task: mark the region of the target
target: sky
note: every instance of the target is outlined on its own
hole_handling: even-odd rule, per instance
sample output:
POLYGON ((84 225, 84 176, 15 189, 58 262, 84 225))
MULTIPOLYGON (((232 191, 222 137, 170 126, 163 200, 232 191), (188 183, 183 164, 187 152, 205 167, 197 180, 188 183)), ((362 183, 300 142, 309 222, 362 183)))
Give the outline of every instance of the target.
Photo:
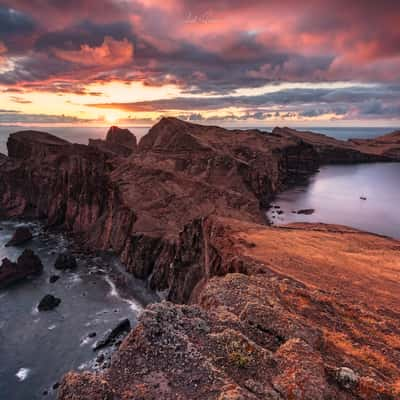
POLYGON ((400 126, 400 0, 276 0, 272 1, 206 0, 0 0, 0 125, 83 125, 104 126, 112 124, 149 126, 163 116, 175 116, 192 122, 233 126, 400 126))

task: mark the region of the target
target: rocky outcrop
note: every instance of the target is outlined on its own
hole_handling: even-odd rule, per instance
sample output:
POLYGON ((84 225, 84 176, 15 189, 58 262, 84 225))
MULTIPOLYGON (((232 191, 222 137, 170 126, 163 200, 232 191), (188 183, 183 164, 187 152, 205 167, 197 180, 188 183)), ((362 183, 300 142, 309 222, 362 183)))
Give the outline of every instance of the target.
POLYGON ((61 302, 61 299, 58 298, 50 294, 46 294, 40 301, 37 307, 39 311, 50 311, 57 307, 61 302))
POLYGON ((114 328, 105 333, 104 337, 93 345, 93 350, 96 351, 103 348, 111 345, 115 342, 117 338, 120 338, 127 334, 131 329, 131 325, 129 319, 124 319, 119 322, 114 328))
POLYGON ((8 152, 8 156, 12 158, 22 159, 37 158, 41 159, 55 155, 71 145, 67 141, 47 133, 38 131, 19 131, 21 132, 14 133, 10 135, 7 144, 8 152))
POLYGON ((8 259, 4 258, 0 267, 0 287, 6 287, 10 285, 25 279, 32 275, 36 275, 41 273, 43 269, 42 263, 40 259, 33 251, 29 249, 25 249, 19 257, 16 262, 12 262, 8 259))
POLYGON ((350 142, 361 150, 363 151, 374 152, 390 158, 396 160, 400 160, 400 131, 395 131, 395 132, 375 138, 371 139, 351 139, 350 142))
POLYGON ((93 146, 102 151, 111 155, 114 155, 126 157, 128 156, 137 150, 137 141, 135 136, 127 129, 122 129, 114 126, 109 129, 105 140, 95 139, 89 139, 89 146, 93 146))
POLYGON ((25 227, 18 227, 14 233, 12 238, 7 242, 5 246, 7 247, 12 246, 19 246, 31 240, 33 236, 29 228, 25 227))
POLYGON ((372 141, 356 140, 342 141, 317 133, 306 131, 299 131, 288 128, 275 128, 272 133, 282 138, 295 138, 300 141, 303 141, 313 146, 319 155, 319 162, 322 164, 347 164, 368 162, 396 161, 400 160, 400 153, 396 152, 395 147, 398 151, 400 140, 398 135, 393 135, 394 140, 389 140, 387 136, 371 140, 372 141))
POLYGON ((397 322, 400 310, 397 293, 399 289, 400 242, 338 226, 298 224, 278 229, 231 219, 212 218, 195 222, 181 237, 179 254, 187 273, 176 274, 175 285, 183 288, 176 293, 184 293, 187 286, 186 276, 196 277, 202 274, 191 273, 191 264, 195 271, 208 271, 209 275, 197 294, 196 304, 183 306, 165 302, 148 307, 140 318, 139 325, 129 334, 113 357, 110 368, 100 375, 67 374, 61 386, 59 399, 91 399, 94 394, 115 399, 224 399, 331 400, 360 400, 397 399, 400 394, 397 384, 400 374, 400 360, 395 341, 400 333, 397 322), (237 274, 226 266, 242 264, 246 269, 237 274), (367 271, 361 277, 359 270, 367 271))

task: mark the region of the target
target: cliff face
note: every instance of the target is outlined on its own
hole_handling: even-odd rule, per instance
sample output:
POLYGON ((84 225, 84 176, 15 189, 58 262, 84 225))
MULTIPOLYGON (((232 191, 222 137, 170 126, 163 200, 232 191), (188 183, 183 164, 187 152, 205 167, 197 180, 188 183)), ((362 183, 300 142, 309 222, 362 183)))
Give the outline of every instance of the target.
POLYGON ((400 242, 339 226, 315 225, 294 225, 282 228, 272 228, 237 220, 214 217, 195 221, 182 232, 172 270, 173 281, 170 295, 174 301, 189 301, 197 304, 182 306, 166 302, 151 306, 141 316, 139 325, 127 338, 112 359, 111 367, 101 375, 71 373, 65 376, 58 398, 71 400, 102 399, 251 399, 302 400, 397 399, 399 395, 400 357, 398 346, 400 304, 397 294, 400 289, 400 242))
POLYGON ((320 164, 347 164, 369 162, 396 161, 400 160, 400 154, 398 151, 400 143, 400 136, 393 134, 370 140, 360 140, 354 139, 347 141, 343 141, 328 137, 324 135, 307 131, 299 131, 288 128, 275 128, 272 133, 283 138, 296 138, 313 146, 317 152, 320 164))
POLYGON ((49 225, 62 226, 79 235, 88 246, 103 249, 111 248, 120 255, 128 270, 141 278, 151 277, 151 287, 167 288, 171 279, 165 268, 174 259, 174 247, 180 231, 191 221, 211 213, 259 222, 265 219, 262 207, 266 205, 270 196, 298 177, 313 172, 317 167, 316 154, 312 146, 292 140, 282 140, 254 131, 227 131, 221 128, 193 125, 174 119, 165 119, 152 128, 136 150, 129 132, 112 127, 104 144, 92 143, 88 146, 72 144, 45 133, 24 132, 11 135, 8 144, 10 157, 2 160, 4 167, 0 173, 0 216, 5 217, 32 217, 45 219, 49 225), (132 146, 129 155, 118 150, 128 144, 132 146))

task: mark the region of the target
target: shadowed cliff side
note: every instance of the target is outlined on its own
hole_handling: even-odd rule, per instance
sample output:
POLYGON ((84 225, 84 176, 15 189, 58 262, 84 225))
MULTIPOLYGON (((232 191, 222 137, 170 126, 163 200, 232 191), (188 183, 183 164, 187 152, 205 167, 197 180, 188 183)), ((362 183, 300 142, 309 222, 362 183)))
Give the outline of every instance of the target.
POLYGON ((398 339, 400 332, 397 322, 400 315, 400 304, 397 294, 400 289, 400 242, 339 226, 317 224, 293 225, 282 228, 273 228, 232 219, 208 218, 195 221, 182 232, 177 248, 177 255, 172 266, 173 281, 171 295, 174 301, 197 303, 190 306, 180 306, 165 302, 149 307, 141 317, 139 325, 127 338, 112 359, 111 367, 102 375, 69 373, 64 379, 59 395, 60 400, 113 399, 196 399, 357 400, 397 399, 400 394, 400 356, 398 339))

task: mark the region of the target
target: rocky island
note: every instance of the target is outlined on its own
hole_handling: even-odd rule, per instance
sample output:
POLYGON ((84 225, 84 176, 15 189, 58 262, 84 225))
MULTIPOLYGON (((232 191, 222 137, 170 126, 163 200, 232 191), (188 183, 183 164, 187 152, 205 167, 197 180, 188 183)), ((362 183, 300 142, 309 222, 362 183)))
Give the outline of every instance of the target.
POLYGON ((399 161, 400 137, 398 133, 368 141, 355 139, 345 142, 310 132, 301 132, 286 128, 276 128, 270 133, 253 130, 242 131, 192 124, 173 118, 162 118, 139 143, 129 131, 112 127, 105 140, 91 140, 88 146, 73 144, 46 133, 28 131, 11 134, 8 143, 8 156, 0 155, 0 218, 40 218, 49 228, 56 227, 70 231, 81 245, 90 250, 111 250, 119 256, 127 271, 144 280, 155 290, 164 291, 167 301, 150 306, 143 312, 138 326, 129 334, 113 357, 110 368, 101 374, 71 372, 65 376, 59 390, 60 400, 203 399, 229 400, 252 399, 301 400, 398 399, 400 395, 400 300, 400 241, 341 226, 318 224, 294 224, 278 228, 269 225, 264 213, 275 193, 308 176, 324 164, 399 161))

